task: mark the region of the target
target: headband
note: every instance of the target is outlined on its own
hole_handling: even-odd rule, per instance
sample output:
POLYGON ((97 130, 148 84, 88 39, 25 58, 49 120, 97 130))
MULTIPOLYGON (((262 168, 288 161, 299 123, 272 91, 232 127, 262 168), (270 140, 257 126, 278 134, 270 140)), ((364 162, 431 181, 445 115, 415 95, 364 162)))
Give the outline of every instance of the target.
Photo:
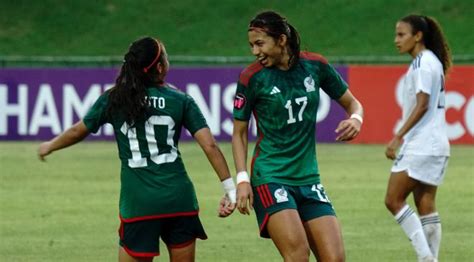
POLYGON ((157 45, 157 54, 152 63, 148 66, 143 69, 143 70, 146 74, 148 71, 158 59, 160 57, 161 51, 160 45, 156 39, 155 40, 155 41, 157 45))

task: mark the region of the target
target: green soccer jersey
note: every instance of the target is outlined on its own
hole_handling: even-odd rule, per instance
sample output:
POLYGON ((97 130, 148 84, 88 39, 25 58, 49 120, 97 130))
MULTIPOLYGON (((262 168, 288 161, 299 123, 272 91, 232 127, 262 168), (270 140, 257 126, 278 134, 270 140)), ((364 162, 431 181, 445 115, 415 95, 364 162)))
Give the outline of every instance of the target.
POLYGON ((274 182, 296 186, 320 182, 315 146, 315 140, 316 116, 319 103, 319 92, 321 87, 332 99, 339 99, 348 88, 346 83, 335 70, 323 57, 317 54, 308 52, 301 52, 299 62, 291 67, 288 71, 283 71, 276 68, 265 68, 256 62, 243 70, 240 76, 235 97, 233 115, 235 119, 248 122, 253 112, 257 125, 257 140, 251 164, 251 178, 253 186, 274 182))
POLYGON ((175 89, 165 86, 147 88, 147 99, 150 111, 146 121, 137 122, 134 126, 129 126, 120 115, 107 116, 106 111, 108 100, 108 92, 101 95, 89 111, 83 120, 89 131, 95 133, 103 124, 108 123, 112 124, 114 131, 121 163, 120 215, 123 221, 128 222, 153 218, 197 214, 198 210, 197 200, 194 188, 183 164, 178 147, 178 142, 183 125, 192 134, 208 125, 195 102, 190 96, 175 89))

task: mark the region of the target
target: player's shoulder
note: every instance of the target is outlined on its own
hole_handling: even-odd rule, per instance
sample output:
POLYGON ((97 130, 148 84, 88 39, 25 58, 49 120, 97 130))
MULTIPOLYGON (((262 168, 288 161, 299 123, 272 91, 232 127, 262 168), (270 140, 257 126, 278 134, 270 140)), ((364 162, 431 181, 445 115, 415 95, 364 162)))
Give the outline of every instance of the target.
POLYGON ((174 97, 180 99, 184 99, 187 95, 186 93, 180 90, 176 87, 167 83, 165 83, 158 87, 158 89, 159 91, 169 96, 174 97))
POLYGON ((307 51, 301 51, 299 57, 303 60, 316 61, 324 64, 328 64, 328 62, 326 58, 322 55, 321 54, 307 51))
POLYGON ((437 57, 432 51, 427 49, 419 53, 413 60, 411 65, 413 70, 422 69, 430 71, 435 68, 438 68, 439 66, 443 67, 441 63, 437 57))
POLYGON ((239 81, 242 85, 247 86, 248 86, 249 83, 251 78, 264 69, 264 67, 257 61, 254 62, 245 68, 244 68, 240 74, 239 81))

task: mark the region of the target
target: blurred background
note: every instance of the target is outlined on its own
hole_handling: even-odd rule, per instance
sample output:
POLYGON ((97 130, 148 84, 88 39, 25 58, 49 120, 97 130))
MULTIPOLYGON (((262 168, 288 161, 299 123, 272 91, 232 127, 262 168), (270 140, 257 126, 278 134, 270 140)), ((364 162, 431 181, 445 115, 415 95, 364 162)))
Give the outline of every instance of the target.
POLYGON ((145 35, 158 37, 165 42, 173 63, 182 64, 224 63, 233 62, 244 64, 252 60, 247 43, 247 24, 261 10, 272 9, 284 14, 300 33, 302 40, 302 48, 324 54, 334 63, 381 63, 407 61, 409 57, 399 58, 393 43, 395 22, 400 18, 411 13, 422 14, 435 17, 442 25, 457 63, 474 63, 474 36, 472 32, 474 7, 471 0, 429 0, 425 1, 401 0, 393 2, 377 0, 349 1, 345 0, 287 1, 236 0, 219 1, 201 0, 197 1, 185 0, 137 1, 127 0, 67 1, 49 0, 39 1, 17 0, 1 0, 0 5, 0 65, 50 65, 50 61, 65 61, 73 65, 84 63, 91 65, 119 65, 121 58, 131 41, 145 35))

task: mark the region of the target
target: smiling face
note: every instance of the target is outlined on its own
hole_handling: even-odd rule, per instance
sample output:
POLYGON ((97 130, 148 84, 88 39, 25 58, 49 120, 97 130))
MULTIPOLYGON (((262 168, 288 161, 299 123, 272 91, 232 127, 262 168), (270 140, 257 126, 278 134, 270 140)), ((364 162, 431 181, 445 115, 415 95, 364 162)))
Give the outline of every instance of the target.
POLYGON ((264 29, 260 29, 256 28, 258 29, 253 29, 248 32, 248 36, 249 42, 251 48, 251 52, 264 67, 272 67, 274 66, 280 69, 285 70, 289 68, 288 62, 289 60, 289 56, 286 45, 287 43, 287 39, 285 35, 281 35, 277 40, 267 34, 264 29))
POLYGON ((402 21, 398 21, 396 25, 394 42, 400 54, 408 53, 414 58, 423 48, 424 50, 424 45, 421 40, 422 40, 422 33, 420 32, 413 34, 412 26, 408 23, 402 21))

